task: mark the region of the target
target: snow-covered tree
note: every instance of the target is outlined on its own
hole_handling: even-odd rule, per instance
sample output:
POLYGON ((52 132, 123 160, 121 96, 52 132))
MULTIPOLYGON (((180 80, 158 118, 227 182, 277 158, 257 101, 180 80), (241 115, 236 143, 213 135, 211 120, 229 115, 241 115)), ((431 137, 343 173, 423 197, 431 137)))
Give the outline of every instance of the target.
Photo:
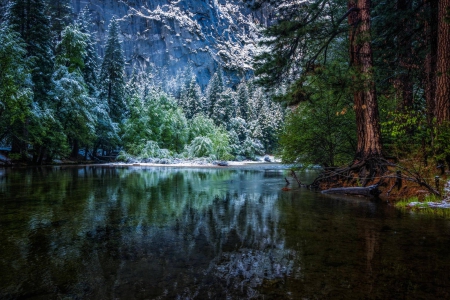
POLYGON ((84 66, 82 70, 82 74, 87 87, 89 96, 94 99, 95 103, 96 103, 94 111, 97 120, 96 125, 96 139, 93 145, 93 153, 96 154, 98 148, 107 148, 111 149, 119 143, 118 125, 111 121, 107 99, 100 97, 98 83, 98 58, 95 39, 91 32, 92 17, 87 6, 80 11, 80 13, 76 21, 76 25, 82 33, 86 35, 85 52, 83 59, 84 66))
POLYGON ((52 78, 53 84, 54 109, 62 125, 63 129, 72 145, 72 157, 77 157, 80 145, 85 145, 93 141, 95 134, 95 128, 97 116, 94 112, 95 103, 95 99, 90 97, 82 73, 84 66, 84 58, 86 54, 86 47, 88 36, 80 31, 76 25, 69 25, 63 30, 61 40, 57 47, 57 54, 55 62, 55 71, 52 78))
POLYGON ((101 84, 100 89, 100 98, 104 100, 108 104, 110 116, 113 122, 119 123, 123 119, 126 108, 124 99, 125 75, 124 71, 125 63, 124 56, 119 38, 119 27, 118 20, 113 17, 108 28, 108 37, 105 48, 105 55, 103 59, 99 80, 101 84))
MULTIPOLYGON (((53 70, 53 62, 52 39, 49 19, 46 13, 46 1, 42 0, 11 0, 8 7, 6 19, 14 31, 18 32, 26 46, 26 58, 30 58, 29 62, 31 71, 33 98, 32 107, 31 111, 38 112, 45 109, 49 99, 49 93, 51 86, 51 77, 53 70)), ((12 140, 12 153, 21 153, 23 158, 27 157, 26 153, 30 149, 29 144, 33 144, 33 149, 37 148, 36 144, 40 143, 45 136, 45 128, 39 128, 38 123, 32 128, 34 118, 31 116, 22 124, 16 124, 16 128, 17 132, 22 132, 26 139, 21 139, 19 135, 13 135, 12 140)))
POLYGON ((47 10, 46 1, 42 0, 11 0, 7 15, 7 20, 11 25, 13 30, 19 33, 26 45, 27 57, 32 57, 32 76, 34 100, 40 104, 45 103, 47 99, 51 84, 51 79, 53 68, 53 61, 52 40, 49 17, 45 14, 47 10))
POLYGON ((247 84, 244 80, 238 85, 237 90, 237 110, 236 115, 241 118, 245 120, 247 120, 249 113, 250 108, 249 107, 249 92, 247 84))
POLYGON ((96 49, 96 43, 94 37, 91 32, 90 28, 91 20, 91 16, 87 5, 85 8, 81 10, 76 21, 77 26, 82 33, 86 35, 86 41, 85 54, 83 58, 84 66, 82 71, 85 82, 88 87, 90 95, 92 96, 97 93, 97 86, 98 80, 97 76, 98 68, 98 55, 96 49))
POLYGON ((72 9, 70 0, 52 0, 48 2, 48 9, 50 17, 51 23, 51 27, 52 33, 56 42, 62 41, 62 33, 66 26, 67 26, 71 23, 72 15, 72 9))
POLYGON ((30 114, 31 106, 32 94, 30 73, 29 62, 26 57, 25 45, 19 34, 12 30, 7 21, 0 24, 0 111, 0 142, 6 137, 10 138, 12 135, 21 136, 22 132, 16 132, 15 129, 22 128, 26 117, 30 114), (19 126, 16 124, 22 124, 19 126))
POLYGON ((215 121, 216 125, 222 126, 228 129, 231 118, 235 117, 236 113, 236 105, 235 103, 236 95, 230 88, 226 88, 221 94, 219 94, 212 108, 211 118, 215 121))
POLYGON ((205 97, 206 103, 205 108, 205 112, 207 112, 208 116, 212 116, 214 112, 213 112, 216 102, 218 102, 224 90, 224 85, 222 71, 218 70, 211 78, 206 89, 205 97))
POLYGON ((203 98, 200 87, 196 81, 196 79, 193 75, 186 89, 182 90, 181 96, 180 103, 187 118, 191 119, 197 114, 203 111, 203 98))

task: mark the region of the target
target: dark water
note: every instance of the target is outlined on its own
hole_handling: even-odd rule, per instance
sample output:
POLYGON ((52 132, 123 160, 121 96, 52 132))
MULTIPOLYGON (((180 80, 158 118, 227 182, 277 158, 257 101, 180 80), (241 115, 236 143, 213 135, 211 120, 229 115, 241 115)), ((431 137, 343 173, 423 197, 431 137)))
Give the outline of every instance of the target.
POLYGON ((306 190, 280 191, 284 184, 284 170, 179 169, 163 168, 64 167, 10 170, 0 169, 0 299, 348 299, 450 299, 450 221, 400 212, 387 205, 362 199, 332 198, 306 190))

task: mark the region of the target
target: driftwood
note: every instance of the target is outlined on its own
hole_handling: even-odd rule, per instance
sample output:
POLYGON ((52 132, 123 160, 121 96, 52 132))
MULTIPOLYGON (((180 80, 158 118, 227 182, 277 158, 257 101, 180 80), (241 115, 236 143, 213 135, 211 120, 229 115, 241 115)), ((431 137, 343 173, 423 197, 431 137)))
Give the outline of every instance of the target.
POLYGON ((301 181, 299 180, 295 172, 292 170, 291 173, 292 177, 297 181, 299 187, 303 186, 302 185, 301 181))
POLYGON ((344 194, 351 195, 370 196, 374 196, 376 197, 381 194, 381 192, 378 188, 379 184, 369 186, 365 187, 351 187, 333 188, 322 191, 322 193, 327 194, 344 194))

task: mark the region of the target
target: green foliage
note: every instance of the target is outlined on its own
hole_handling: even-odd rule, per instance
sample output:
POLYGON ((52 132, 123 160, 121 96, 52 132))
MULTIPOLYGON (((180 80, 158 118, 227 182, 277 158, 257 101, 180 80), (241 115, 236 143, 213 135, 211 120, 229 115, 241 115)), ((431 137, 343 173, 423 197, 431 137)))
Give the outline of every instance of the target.
POLYGON ((450 122, 445 122, 439 126, 435 126, 434 134, 435 138, 434 141, 435 159, 439 162, 447 161, 447 164, 450 160, 450 122))
MULTIPOLYGON (((26 57, 25 45, 19 35, 10 28, 5 22, 0 25, 0 60, 0 141, 7 135, 11 133, 12 125, 17 122, 24 124, 26 116, 30 114, 32 95, 29 63, 26 57)), ((18 135, 18 132, 13 133, 18 135)))
POLYGON ((166 148, 172 151, 180 152, 183 149, 188 137, 188 128, 186 119, 180 108, 178 108, 175 99, 162 92, 154 89, 147 91, 145 96, 137 92, 129 97, 128 103, 129 109, 129 116, 124 122, 121 129, 122 140, 126 151, 130 153, 135 153, 138 151, 133 149, 139 149, 139 145, 144 145, 149 141, 156 141, 161 148, 166 148))
POLYGON ((304 164, 317 164, 325 166, 334 166, 346 163, 352 159, 356 140, 355 118, 351 103, 352 93, 341 84, 349 79, 345 75, 337 77, 340 64, 336 63, 329 69, 323 69, 308 77, 303 91, 308 97, 308 101, 300 104, 287 115, 285 127, 282 131, 280 142, 282 149, 282 160, 287 163, 304 164))
POLYGON ((385 144, 390 145, 390 148, 394 150, 398 154, 411 153, 412 150, 422 146, 423 142, 428 140, 431 133, 427 123, 425 112, 417 110, 409 110, 399 111, 391 110, 386 112, 384 119, 381 124, 382 133, 383 135, 385 144))
POLYGON ((224 160, 225 159, 232 159, 230 144, 229 135, 227 131, 222 127, 217 127, 214 123, 214 121, 201 114, 197 115, 191 120, 189 128, 189 134, 190 146, 188 147, 188 151, 191 156, 200 151, 195 150, 191 150, 193 145, 197 145, 202 142, 203 147, 199 148, 203 151, 201 156, 207 156, 214 155, 215 158, 224 160), (194 142, 197 137, 201 137, 207 141, 202 141, 198 140, 194 142), (207 146, 209 144, 208 139, 211 143, 211 147, 207 146))
POLYGON ((204 109, 203 104, 203 98, 200 87, 199 87, 194 76, 192 76, 191 80, 188 85, 186 90, 181 92, 180 101, 181 106, 185 112, 186 118, 191 119, 197 114, 202 113, 204 109))
POLYGON ((189 153, 191 157, 206 157, 212 154, 213 150, 213 144, 210 138, 202 136, 199 136, 193 139, 189 146, 189 153))
POLYGON ((53 61, 52 38, 49 19, 47 15, 47 8, 46 1, 38 0, 11 0, 7 16, 7 20, 11 25, 13 30, 19 33, 26 45, 27 57, 30 58, 30 65, 32 72, 32 76, 34 101, 43 104, 48 100, 48 93, 51 87, 51 78, 53 70, 53 61))
POLYGON ((300 77, 302 72, 308 72, 314 69, 318 64, 326 64, 328 58, 333 56, 333 43, 337 38, 348 34, 348 26, 345 18, 341 19, 347 9, 347 1, 342 0, 330 1, 300 1, 294 2, 286 0, 281 0, 276 4, 279 8, 277 12, 278 22, 274 25, 267 28, 264 33, 267 38, 260 43, 268 48, 257 57, 255 65, 259 83, 266 87, 276 87, 281 84, 292 83, 300 77))
POLYGON ((84 59, 86 56, 86 51, 87 43, 89 36, 79 30, 79 28, 75 25, 68 25, 62 32, 61 40, 57 46, 57 53, 55 63, 57 65, 67 66, 69 72, 73 72, 76 71, 81 72, 84 68, 84 59))
POLYGON ((125 60, 124 55, 121 47, 121 43, 119 39, 119 24, 117 19, 113 18, 108 28, 108 37, 105 48, 105 55, 101 67, 99 82, 101 82, 100 91, 100 97, 109 106, 109 114, 112 121, 118 123, 123 119, 126 109, 126 105, 124 101, 125 95, 125 72, 124 74, 125 60))

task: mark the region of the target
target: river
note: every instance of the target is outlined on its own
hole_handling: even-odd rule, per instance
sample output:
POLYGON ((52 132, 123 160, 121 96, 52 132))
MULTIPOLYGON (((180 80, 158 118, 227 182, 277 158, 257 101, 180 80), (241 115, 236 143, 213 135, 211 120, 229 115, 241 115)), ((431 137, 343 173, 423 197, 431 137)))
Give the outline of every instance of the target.
MULTIPOLYGON (((402 212, 389 205, 361 198, 331 197, 305 189, 282 190, 287 171, 277 168, 191 168, 86 166, 82 167, 56 167, 0 169, 0 299, 450 299, 450 220, 402 212)), ((313 174, 303 173, 300 178, 311 180, 313 174)))

